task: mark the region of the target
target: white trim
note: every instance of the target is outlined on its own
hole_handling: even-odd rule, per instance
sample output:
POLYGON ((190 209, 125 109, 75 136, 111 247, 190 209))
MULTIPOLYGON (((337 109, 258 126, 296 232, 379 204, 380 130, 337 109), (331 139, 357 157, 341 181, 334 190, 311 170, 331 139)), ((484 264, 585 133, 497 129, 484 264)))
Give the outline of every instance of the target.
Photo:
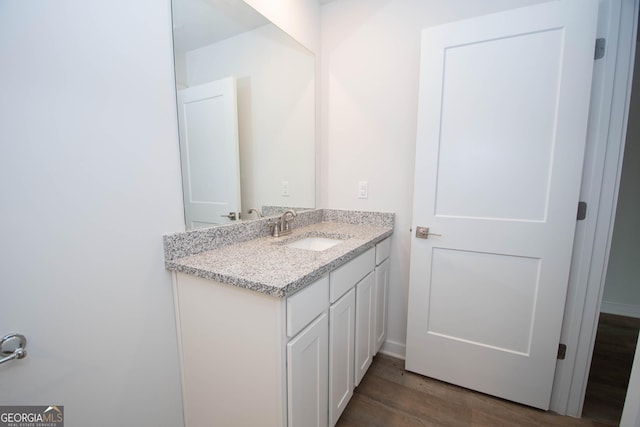
MULTIPOLYGON (((569 285, 561 335, 561 342, 567 346, 566 360, 557 362, 551 404, 551 409, 561 414, 579 415, 577 411, 573 413, 567 409, 571 391, 575 364, 580 353, 578 344, 588 290, 589 268, 595 245, 595 239, 606 152, 606 145, 611 112, 611 104, 613 96, 614 78, 617 56, 618 30, 621 12, 620 2, 600 1, 597 33, 597 37, 606 37, 608 48, 604 58, 594 63, 590 117, 580 199, 587 202, 589 207, 586 220, 577 222, 569 285)), ((587 312, 596 312, 596 308, 587 308, 587 312)))
POLYGON ((394 357, 405 361, 406 355, 406 345, 407 344, 389 340, 386 340, 383 344, 379 352, 379 353, 394 357))
POLYGON ((181 399, 182 411, 183 425, 187 426, 187 413, 184 398, 185 394, 183 361, 182 342, 182 336, 181 329, 179 297, 178 288, 177 273, 174 271, 171 272, 173 298, 174 304, 174 311, 177 339, 180 371, 180 377, 181 391, 180 395, 181 399))
POLYGON ((577 225, 568 296, 565 311, 561 341, 567 345, 567 358, 558 362, 551 404, 551 409, 559 413, 580 417, 582 410, 593 349, 613 229, 628 116, 635 46, 639 0, 601 0, 598 38, 605 31, 608 44, 600 76, 595 73, 592 102, 595 108, 590 119, 590 132, 583 175, 582 200, 589 202, 588 218, 577 225))
POLYGON ((640 306, 636 305, 602 301, 600 312, 603 313, 640 318, 640 306))

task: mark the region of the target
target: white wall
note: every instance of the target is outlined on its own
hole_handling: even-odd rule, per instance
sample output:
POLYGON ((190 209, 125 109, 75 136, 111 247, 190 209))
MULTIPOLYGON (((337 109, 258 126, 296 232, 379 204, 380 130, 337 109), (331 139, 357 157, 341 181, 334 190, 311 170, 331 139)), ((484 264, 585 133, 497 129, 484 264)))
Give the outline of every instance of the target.
POLYGON ((480 2, 471 0, 336 0, 321 7, 321 65, 322 133, 321 207, 396 212, 396 225, 392 245, 388 340, 383 350, 403 356, 406 336, 407 299, 408 293, 412 203, 420 45, 421 28, 488 13, 543 2, 539 0, 489 0, 480 2), (369 199, 357 199, 357 181, 369 181, 369 199))
POLYGON ((640 186, 640 61, 640 48, 636 52, 636 65, 633 78, 633 90, 631 98, 623 165, 620 184, 614 229, 604 290, 601 311, 616 314, 640 317, 640 197, 638 193, 640 186))
POLYGON ((0 272, 0 335, 17 330, 29 338, 27 359, 0 365, 0 403, 5 404, 64 404, 68 426, 102 426, 127 425, 176 427, 183 425, 178 356, 170 275, 163 266, 162 233, 184 230, 181 197, 172 60, 170 8, 169 0, 49 1, 0 1, 0 77, 0 272))
POLYGON ((272 24, 186 53, 187 85, 193 86, 232 76, 237 78, 238 124, 239 129, 242 211, 246 213, 252 207, 272 206, 315 207, 315 83, 315 63, 313 55, 272 24), (289 182, 289 196, 281 196, 281 181, 289 182))
MULTIPOLYGON (((316 55, 316 76, 319 76, 320 32, 320 5, 319 0, 243 0, 248 4, 303 45, 316 55)), ((316 108, 316 200, 315 207, 322 207, 321 192, 323 184, 319 170, 322 161, 320 135, 321 129, 319 125, 320 117, 320 108, 316 108)), ((316 97, 320 100, 320 81, 316 78, 316 97)))

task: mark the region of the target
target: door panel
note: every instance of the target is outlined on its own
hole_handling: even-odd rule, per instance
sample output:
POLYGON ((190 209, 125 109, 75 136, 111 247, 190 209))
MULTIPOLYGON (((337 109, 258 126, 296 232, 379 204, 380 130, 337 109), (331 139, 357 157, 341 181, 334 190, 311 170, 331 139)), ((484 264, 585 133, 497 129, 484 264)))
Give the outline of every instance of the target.
POLYGON ((412 241, 406 366, 409 370, 532 406, 548 409, 570 265, 585 140, 597 9, 597 1, 568 1, 541 4, 423 30, 414 199, 413 226, 428 226, 434 235, 412 241))
POLYGON ((443 216, 544 220, 553 149, 553 137, 557 107, 557 96, 560 77, 559 68, 562 32, 558 29, 539 33, 520 35, 447 48, 444 55, 443 92, 439 149, 438 177, 436 191, 436 215, 443 216), (474 63, 473 74, 468 72, 468 63, 474 63))
POLYGON ((534 304, 538 283, 540 260, 532 258, 435 248, 432 253, 433 264, 428 324, 430 333, 446 338, 504 351, 527 355, 530 348, 532 326, 534 322, 534 304))
POLYGON ((240 212, 239 140, 238 135, 235 78, 228 78, 178 91, 179 127, 185 213, 187 228, 205 227, 231 221, 227 214, 240 212))

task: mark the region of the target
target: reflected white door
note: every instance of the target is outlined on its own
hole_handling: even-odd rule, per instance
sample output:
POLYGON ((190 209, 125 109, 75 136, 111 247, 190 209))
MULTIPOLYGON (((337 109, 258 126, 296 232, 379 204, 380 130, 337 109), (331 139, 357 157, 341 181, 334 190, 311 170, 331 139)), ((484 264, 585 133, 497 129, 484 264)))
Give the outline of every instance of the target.
POLYGON ((406 368, 415 372, 514 401, 545 409, 549 406, 568 279, 585 142, 596 26, 597 2, 568 0, 508 11, 423 30, 414 198, 413 227, 424 226, 437 235, 412 239, 406 368))
POLYGON ((235 214, 236 219, 241 209, 240 201, 239 143, 238 134, 236 89, 235 78, 231 77, 178 91, 178 108, 183 187, 186 223, 188 228, 205 227, 232 221, 235 214))

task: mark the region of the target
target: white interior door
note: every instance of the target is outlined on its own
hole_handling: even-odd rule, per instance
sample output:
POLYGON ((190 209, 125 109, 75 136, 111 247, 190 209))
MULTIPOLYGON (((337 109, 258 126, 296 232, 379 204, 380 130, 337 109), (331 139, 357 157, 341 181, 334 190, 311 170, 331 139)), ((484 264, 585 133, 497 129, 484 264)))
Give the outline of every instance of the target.
POLYGON ((570 0, 543 4, 434 27, 423 31, 414 200, 413 227, 428 226, 433 235, 412 240, 406 368, 411 371, 542 409, 548 409, 554 373, 569 272, 586 133, 598 2, 570 0))
POLYGON ((235 220, 241 211, 240 198, 239 141, 238 134, 236 88, 235 78, 230 77, 201 85, 192 87, 178 91, 178 108, 183 187, 186 223, 188 228, 206 227, 235 220))

